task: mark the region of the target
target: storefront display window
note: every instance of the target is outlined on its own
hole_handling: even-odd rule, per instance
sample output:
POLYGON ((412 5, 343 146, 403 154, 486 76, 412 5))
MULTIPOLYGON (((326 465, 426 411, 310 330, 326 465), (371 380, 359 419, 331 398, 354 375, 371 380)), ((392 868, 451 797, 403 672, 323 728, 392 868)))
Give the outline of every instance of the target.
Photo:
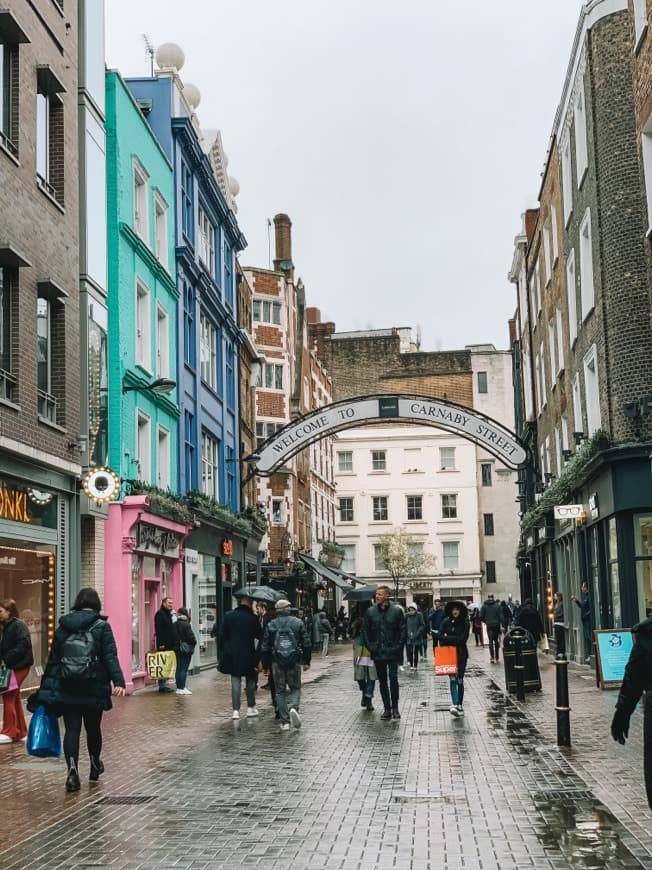
POLYGON ((636 515, 634 520, 635 556, 636 561, 639 610, 639 615, 642 620, 652 615, 652 515, 636 515))
POLYGON ((612 607, 612 627, 617 628, 622 627, 622 614, 620 590, 616 525, 616 520, 614 516, 609 520, 608 527, 608 547, 609 577, 612 607))
POLYGON ((216 593, 216 559, 214 555, 200 554, 200 574, 198 578, 198 601, 199 609, 198 620, 199 642, 200 665, 209 664, 214 664, 216 660, 216 638, 211 635, 216 624, 217 616, 216 593))
POLYGON ((55 571, 56 547, 52 545, 29 543, 0 539, 0 599, 13 598, 16 602, 20 617, 27 625, 30 633, 35 663, 22 687, 26 689, 38 686, 55 630, 55 571))
POLYGON ((141 614, 140 589, 140 558, 137 556, 132 556, 131 592, 132 612, 131 648, 132 654, 132 671, 137 672, 141 671, 140 656, 141 638, 140 634, 141 614))
POLYGON ((598 559, 598 529, 596 525, 589 529, 589 543, 590 573, 591 584, 590 582, 591 595, 593 599, 596 622, 599 628, 602 623, 601 591, 600 589, 598 559))

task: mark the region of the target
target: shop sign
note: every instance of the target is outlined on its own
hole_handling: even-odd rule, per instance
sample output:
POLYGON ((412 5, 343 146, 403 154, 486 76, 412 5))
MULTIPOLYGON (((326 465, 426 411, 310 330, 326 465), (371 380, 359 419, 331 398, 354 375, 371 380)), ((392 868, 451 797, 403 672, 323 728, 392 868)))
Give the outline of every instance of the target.
POLYGON ((224 556, 232 557, 234 552, 233 540, 228 538, 224 538, 221 543, 221 554, 224 556))
POLYGON ((629 657, 633 647, 633 637, 630 629, 609 629, 594 631, 597 656, 598 681, 601 688, 618 688, 622 682, 629 657))
POLYGON ((25 523, 30 523, 31 519, 28 512, 27 492, 22 492, 16 489, 0 486, 0 519, 10 520, 25 523))
POLYGON ((191 566, 198 566, 199 562, 199 554, 197 550, 186 548, 185 553, 185 559, 186 565, 191 566))
POLYGON ((556 505, 554 508, 554 517, 559 520, 580 519, 583 513, 583 505, 579 504, 572 504, 570 505, 556 505))
POLYGON ((592 519, 597 519, 599 516, 599 510, 598 497, 597 493, 594 493, 589 496, 589 507, 590 515, 592 519))
POLYGON ((179 539, 175 533, 144 523, 139 523, 137 527, 136 542, 137 549, 143 550, 149 553, 154 553, 170 557, 179 557, 179 539))

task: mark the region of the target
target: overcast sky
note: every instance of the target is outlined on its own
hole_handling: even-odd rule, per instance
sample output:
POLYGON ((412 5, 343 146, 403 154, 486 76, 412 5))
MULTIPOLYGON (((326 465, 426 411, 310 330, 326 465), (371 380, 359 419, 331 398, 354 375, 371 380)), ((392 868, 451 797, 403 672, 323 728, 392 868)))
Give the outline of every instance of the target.
POLYGON ((506 279, 523 209, 535 205, 538 185, 581 4, 580 0, 401 0, 107 0, 107 64, 127 76, 149 74, 142 34, 147 33, 155 46, 171 41, 179 43, 187 56, 181 78, 198 86, 203 96, 197 113, 204 129, 220 128, 231 172, 240 182, 238 221, 249 243, 240 260, 245 265, 268 266, 267 218, 286 211, 293 221, 293 259, 306 287, 308 304, 320 307, 323 319, 335 320, 338 331, 408 325, 421 328, 423 350, 460 348, 469 343, 493 342, 498 348, 507 348, 507 321, 516 306, 513 288, 506 279))

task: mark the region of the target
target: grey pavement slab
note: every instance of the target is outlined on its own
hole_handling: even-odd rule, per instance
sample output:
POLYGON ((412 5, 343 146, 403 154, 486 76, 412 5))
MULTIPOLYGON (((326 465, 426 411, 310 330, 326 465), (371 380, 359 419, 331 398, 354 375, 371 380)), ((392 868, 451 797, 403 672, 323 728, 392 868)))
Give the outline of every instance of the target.
MULTIPOLYGON (((25 769, 25 755, 14 758, 11 779, 36 809, 42 830, 0 854, 1 870, 108 867, 121 868, 232 868, 366 870, 385 867, 400 870, 456 870, 466 868, 585 868, 591 870, 652 867, 652 854, 632 821, 649 834, 652 817, 643 805, 630 806, 627 826, 620 817, 621 801, 598 794, 597 775, 583 775, 585 745, 565 754, 554 746, 547 719, 553 716, 547 684, 541 696, 518 705, 499 686, 500 669, 490 668, 481 650, 473 657, 466 681, 465 718, 456 720, 449 714, 447 680, 434 677, 429 662, 401 675, 401 722, 380 722, 378 713, 362 711, 349 662, 334 663, 303 691, 301 731, 280 732, 269 707, 262 705, 260 718, 229 721, 226 681, 213 673, 194 680, 195 694, 189 699, 145 694, 127 701, 107 717, 107 772, 95 789, 84 783, 79 795, 64 795, 62 766, 52 762, 42 774, 25 769)), ((602 753, 600 765, 615 780, 617 746, 597 730, 590 735, 591 753, 602 753)), ((642 777, 640 756, 632 765, 642 777)))

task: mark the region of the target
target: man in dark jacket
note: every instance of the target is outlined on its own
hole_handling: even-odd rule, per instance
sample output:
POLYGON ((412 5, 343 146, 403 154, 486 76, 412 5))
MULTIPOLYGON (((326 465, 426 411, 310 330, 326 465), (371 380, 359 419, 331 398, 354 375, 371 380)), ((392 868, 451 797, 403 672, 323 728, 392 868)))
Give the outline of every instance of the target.
POLYGON ((480 620, 486 624, 489 643, 490 657, 490 663, 498 663, 499 657, 501 627, 503 626, 504 622, 501 603, 495 600, 493 594, 489 594, 487 599, 480 610, 480 620))
POLYGON ((362 633, 364 645, 368 648, 377 672, 381 695, 384 705, 383 720, 400 719, 398 705, 399 697, 398 668, 403 660, 403 651, 406 640, 406 632, 405 617, 401 608, 397 605, 390 602, 390 589, 386 586, 378 586, 375 595, 376 604, 368 609, 364 617, 362 633))
POLYGON ((235 721, 240 718, 242 676, 246 679, 247 718, 258 716, 258 712, 255 703, 255 697, 257 677, 257 667, 260 659, 259 642, 262 637, 262 627, 259 619, 253 612, 253 601, 247 596, 242 596, 236 609, 226 613, 219 639, 218 655, 220 672, 231 675, 232 703, 232 717, 235 721))
POLYGON ((429 622, 430 630, 433 642, 433 647, 437 646, 438 642, 438 637, 441 625, 445 617, 445 609, 440 600, 439 599, 434 602, 434 608, 429 617, 429 622))
MULTIPOLYGON (((178 647, 178 638, 175 631, 172 617, 173 605, 173 601, 171 597, 167 597, 162 600, 161 608, 155 613, 155 624, 156 650, 171 650, 175 651, 178 647)), ((158 680, 159 692, 164 693, 169 693, 175 691, 167 685, 167 680, 158 680)))
POLYGON ((581 595, 579 601, 576 596, 571 596, 574 603, 579 607, 582 624, 583 633, 585 661, 588 662, 590 658, 592 650, 591 608, 588 583, 585 580, 581 585, 581 595))
POLYGON ((633 628, 634 644, 626 668, 611 727, 612 738, 624 746, 629 730, 630 718, 644 691, 646 692, 644 719, 644 767, 647 797, 650 808, 652 809, 652 618, 648 618, 633 628))
POLYGON ((272 671, 281 731, 290 730, 290 722, 297 729, 301 727, 301 719, 299 713, 302 670, 306 671, 310 666, 312 648, 309 634, 301 620, 290 615, 291 603, 283 598, 275 604, 276 616, 266 626, 261 646, 261 655, 265 675, 272 671))
POLYGON ((541 640, 544 634, 544 627, 542 618, 539 612, 533 605, 532 600, 528 598, 525 600, 523 605, 516 620, 516 625, 525 629, 533 636, 535 643, 541 640))

